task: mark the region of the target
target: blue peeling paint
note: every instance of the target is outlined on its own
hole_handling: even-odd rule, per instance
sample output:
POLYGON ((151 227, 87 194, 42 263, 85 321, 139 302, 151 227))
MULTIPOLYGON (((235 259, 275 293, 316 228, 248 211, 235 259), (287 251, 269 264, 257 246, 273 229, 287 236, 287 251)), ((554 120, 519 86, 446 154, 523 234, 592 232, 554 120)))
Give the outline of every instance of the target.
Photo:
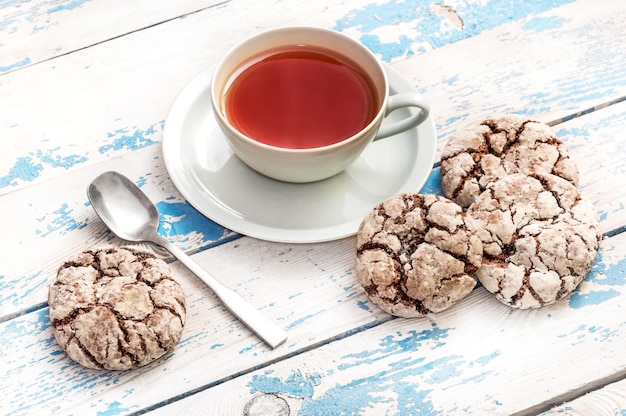
POLYGON ((136 150, 159 143, 153 137, 157 131, 157 128, 162 131, 164 121, 160 121, 159 125, 153 125, 145 130, 135 129, 131 132, 128 128, 124 128, 108 134, 109 139, 113 139, 112 143, 100 146, 99 151, 102 154, 111 151, 115 151, 123 149, 136 150))
POLYGON ((432 194, 441 196, 445 196, 444 195, 441 185, 441 181, 440 168, 438 167, 433 169, 428 178, 426 182, 422 188, 419 192, 423 194, 432 194))
POLYGON ((148 178, 145 176, 143 176, 139 178, 136 184, 139 188, 141 188, 148 182, 148 178))
POLYGON ((536 17, 532 19, 525 23, 522 28, 526 30, 537 32, 542 32, 544 31, 558 28, 562 26, 565 20, 562 18, 553 16, 551 17, 536 17))
POLYGON ((43 166, 40 162, 35 162, 31 156, 19 157, 13 167, 9 170, 8 174, 0 178, 0 188, 8 186, 16 186, 19 181, 32 181, 38 177, 40 172, 43 170, 43 166))
POLYGON ((130 412, 130 410, 139 408, 138 404, 133 406, 127 407, 122 407, 120 402, 115 401, 108 404, 107 410, 99 411, 95 414, 98 416, 112 416, 121 414, 125 414, 130 412))
MULTIPOLYGON (((477 3, 471 2, 457 2, 454 11, 462 22, 462 27, 453 26, 448 19, 433 12, 431 8, 433 2, 421 0, 393 0, 374 3, 353 11, 335 23, 334 30, 360 33, 359 40, 385 61, 389 61, 455 42, 511 22, 520 20, 546 11, 564 4, 570 3, 575 0, 556 0, 548 2, 525 0, 514 0, 510 1, 492 0, 477 3), (413 28, 411 35, 404 34, 395 36, 393 42, 383 41, 377 33, 380 28, 402 25, 406 34, 413 28)), ((555 19, 537 19, 526 22, 530 30, 545 30, 556 27, 563 23, 555 19)))
POLYGON ((3 0, 5 1, 0 1, 0 9, 3 9, 14 6, 18 6, 23 3, 23 0, 3 0))
POLYGON ((418 332, 414 331, 409 331, 407 335, 401 339, 395 336, 390 335, 382 339, 377 350, 370 351, 370 350, 357 353, 351 353, 343 358, 356 358, 355 362, 342 364, 338 367, 344 370, 350 367, 385 359, 391 355, 395 354, 400 351, 414 351, 418 350, 423 342, 428 340, 433 341, 443 341, 448 335, 448 329, 443 330, 433 324, 432 329, 418 332))
POLYGON ((29 65, 31 62, 31 60, 28 56, 20 61, 16 62, 15 63, 3 66, 0 66, 0 73, 8 72, 9 71, 29 65))
MULTIPOLYGON (((350 353, 338 358, 340 362, 336 369, 329 369, 326 374, 316 372, 306 373, 299 370, 284 378, 267 374, 253 376, 248 385, 251 393, 267 393, 284 394, 303 399, 298 415, 342 414, 361 414, 368 409, 372 409, 374 403, 391 403, 393 407, 398 409, 398 415, 438 415, 443 413, 436 410, 428 398, 434 384, 440 383, 451 377, 458 377, 465 360, 459 356, 450 356, 427 362, 421 351, 429 344, 439 345, 438 341, 445 339, 449 330, 439 328, 434 324, 430 329, 422 331, 411 331, 388 336, 380 340, 378 347, 372 350, 350 353), (338 371, 346 372, 357 366, 368 365, 379 360, 390 361, 385 369, 374 374, 370 372, 368 376, 355 379, 348 383, 335 385, 322 393, 315 391, 322 383, 324 377, 333 375, 338 371), (428 376, 424 385, 417 381, 405 381, 418 379, 422 375, 428 376), (390 397, 389 391, 393 391, 396 397, 390 397)), ((358 374, 365 374, 359 370, 358 374)))
POLYGON ((76 165, 88 161, 85 156, 74 154, 65 155, 61 154, 59 148, 40 150, 34 152, 30 152, 27 156, 18 157, 13 167, 9 169, 8 174, 4 176, 0 176, 0 188, 10 186, 17 186, 21 182, 31 182, 38 178, 43 170, 47 167, 68 169, 76 165))
POLYGON ((570 307, 577 309, 588 306, 593 305, 598 305, 610 299, 617 297, 621 295, 621 293, 613 289, 606 290, 598 290, 583 294, 579 293, 574 293, 570 298, 570 307))
MULTIPOLYGON (((549 109, 552 104, 558 107, 568 108, 577 111, 571 116, 566 117, 561 121, 566 121, 574 117, 590 112, 594 111, 593 107, 588 109, 584 112, 578 113, 579 108, 581 103, 587 104, 601 102, 612 99, 613 97, 622 95, 620 91, 626 86, 626 78, 615 76, 615 67, 612 65, 604 65, 594 69, 592 73, 587 74, 583 77, 576 78, 568 77, 556 83, 550 95, 545 95, 540 96, 536 94, 519 97, 527 101, 536 107, 544 105, 543 109, 549 109)), ((532 115, 530 111, 519 111, 520 114, 532 115)), ((584 32, 580 31, 580 36, 585 36, 584 32)), ((593 59, 593 57, 586 56, 585 59, 593 59)), ((587 130, 586 135, 590 134, 587 130)))
POLYGON ((370 305, 368 301, 358 301, 357 304, 359 308, 365 311, 371 311, 370 305))
POLYGON ((5 306, 9 303, 16 307, 22 305, 23 301, 30 298, 35 291, 48 284, 48 276, 42 274, 41 270, 33 274, 27 275, 16 276, 12 278, 0 275, 0 293, 5 294, 0 297, 0 305, 5 306))
MULTIPOLYGON (((626 112, 616 112, 595 121, 594 123, 579 127, 570 127, 566 128, 561 126, 568 126, 564 124, 559 125, 555 130, 556 136, 567 142, 567 137, 576 137, 576 142, 581 146, 585 146, 585 143, 593 143, 595 133, 600 129, 604 127, 619 124, 626 116, 626 112)), ((622 81, 626 87, 626 79, 622 81)))
POLYGON ((586 324, 582 324, 570 332, 558 335, 558 337, 564 339, 571 338, 571 345, 576 345, 585 342, 590 338, 596 342, 606 342, 611 340, 612 338, 619 337, 622 332, 621 327, 626 325, 626 322, 620 325, 616 328, 611 328, 600 326, 587 326, 586 324))
POLYGON ((54 168, 62 168, 69 169, 77 164, 87 162, 87 157, 74 154, 65 156, 61 156, 53 153, 59 150, 58 148, 44 153, 40 151, 36 152, 36 154, 43 163, 48 165, 54 168))
POLYGON ((620 248, 611 247, 607 248, 601 247, 593 267, 587 276, 585 280, 592 283, 596 286, 611 286, 603 289, 595 289, 589 292, 583 292, 581 287, 576 289, 569 299, 569 303, 570 307, 577 309, 592 305, 597 305, 621 295, 621 293, 618 288, 626 285, 626 258, 622 258, 613 264, 609 264, 604 260, 605 254, 605 250, 614 250, 620 248))
POLYGON ((187 236, 194 233, 200 237, 202 242, 207 242, 214 241, 224 236, 227 230, 223 227, 206 218, 188 203, 184 202, 178 202, 160 201, 155 204, 160 214, 160 223, 158 231, 163 236, 172 238, 173 237, 187 236))
POLYGON ((449 126, 455 124, 456 124, 460 121, 469 117, 469 114, 460 114, 462 115, 452 116, 450 117, 445 120, 444 126, 448 127, 449 126))
POLYGON ((453 76, 453 77, 446 79, 443 80, 443 82, 449 85, 451 85, 455 84, 458 80, 458 76, 453 76))
MULTIPOLYGON (((394 57, 400 57, 404 55, 407 57, 414 55, 414 51, 408 50, 412 43, 410 39, 405 36, 400 36, 397 43, 394 44, 381 42, 378 36, 374 35, 366 35, 361 36, 360 42, 365 46, 372 51, 378 51, 384 61, 390 62, 394 57)), ((425 50, 419 48, 419 52, 424 52, 425 50)))
MULTIPOLYGON (((39 178, 43 171, 49 168, 57 169, 61 168, 66 170, 88 161, 87 154, 64 153, 64 149, 56 148, 33 151, 24 156, 18 157, 13 167, 11 167, 6 175, 0 177, 0 188, 11 186, 17 186, 23 182, 31 182, 39 178)), ((99 147, 99 154, 122 150, 138 150, 158 143, 156 136, 162 130, 164 120, 143 130, 135 129, 131 132, 125 128, 106 134, 110 142, 99 147)))
MULTIPOLYGON (((12 24, 16 23, 16 20, 12 19, 7 19, 4 21, 0 22, 0 31, 3 31, 10 27, 12 24)), ((12 33, 16 30, 14 29, 14 30, 10 32, 8 33, 12 33)), ((1 6, 1 2, 0 4, 1 6)))
POLYGON ((621 257, 616 263, 610 264, 607 263, 604 258, 606 253, 621 249, 621 247, 609 247, 605 248, 601 246, 593 268, 588 275, 586 280, 593 282, 598 285, 611 286, 626 286, 626 257, 621 256, 621 257))
POLYGON ((458 356, 449 356, 428 363, 425 367, 432 371, 429 378, 424 381, 429 384, 439 384, 448 380, 454 377, 459 377, 463 374, 462 367, 466 366, 467 361, 458 356))
POLYGON ((58 5, 47 10, 47 13, 50 14, 66 10, 72 10, 79 7, 83 5, 87 0, 75 0, 67 3, 58 5))
POLYGON ((251 395, 257 392, 268 393, 283 393, 295 397, 302 397, 300 398, 312 397, 315 387, 321 383, 322 376, 318 373, 305 374, 298 370, 283 380, 278 377, 269 377, 266 375, 254 375, 252 379, 248 384, 251 395))
POLYGON ((43 237, 50 235, 50 234, 58 231, 63 235, 71 231, 83 228, 87 226, 87 219, 83 220, 78 220, 72 216, 73 210, 65 203, 63 203, 60 208, 54 211, 50 215, 46 215, 37 219, 40 222, 45 223, 45 229, 37 229, 36 233, 43 237))
POLYGON ((289 324, 289 325, 284 329, 289 330, 297 326, 302 324, 308 320, 316 316, 317 315, 321 314, 326 311, 323 309, 316 313, 307 315, 298 319, 297 319, 289 324))
POLYGON ((480 364, 484 366, 490 362, 494 359, 501 355, 501 350, 497 350, 492 353, 488 355, 477 358, 475 361, 480 364))

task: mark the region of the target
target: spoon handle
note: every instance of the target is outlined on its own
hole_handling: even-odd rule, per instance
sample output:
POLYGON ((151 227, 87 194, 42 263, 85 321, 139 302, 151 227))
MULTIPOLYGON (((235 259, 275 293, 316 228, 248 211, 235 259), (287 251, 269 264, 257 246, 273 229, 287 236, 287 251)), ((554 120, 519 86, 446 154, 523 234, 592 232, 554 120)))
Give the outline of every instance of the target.
POLYGON ((263 315, 242 297, 234 291, 225 286, 205 270, 197 263, 181 250, 162 236, 158 235, 153 238, 152 242, 166 249, 186 267, 210 287, 227 308, 243 323, 268 345, 273 349, 287 340, 287 333, 263 315))

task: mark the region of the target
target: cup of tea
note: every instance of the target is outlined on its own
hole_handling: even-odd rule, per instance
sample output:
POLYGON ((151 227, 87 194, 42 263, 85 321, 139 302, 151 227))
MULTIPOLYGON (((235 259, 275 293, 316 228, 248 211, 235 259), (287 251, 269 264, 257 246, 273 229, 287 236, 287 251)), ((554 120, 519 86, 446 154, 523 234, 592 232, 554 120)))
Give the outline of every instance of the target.
POLYGON ((225 135, 235 154, 247 165, 261 174, 282 181, 301 183, 322 180, 342 171, 358 158, 367 145, 375 140, 392 136, 415 127, 428 117, 429 105, 418 93, 404 93, 389 95, 388 79, 381 63, 373 53, 360 43, 341 33, 323 28, 295 26, 269 30, 245 39, 228 52, 217 65, 211 81, 211 104, 217 123, 225 135), (383 119, 392 111, 409 107, 420 109, 401 120, 381 126, 383 119))

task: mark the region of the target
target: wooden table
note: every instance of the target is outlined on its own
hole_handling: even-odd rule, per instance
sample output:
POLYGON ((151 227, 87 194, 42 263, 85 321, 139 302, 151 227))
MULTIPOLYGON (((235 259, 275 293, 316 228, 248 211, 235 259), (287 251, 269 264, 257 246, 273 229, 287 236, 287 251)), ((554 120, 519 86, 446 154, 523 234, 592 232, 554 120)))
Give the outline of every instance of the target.
MULTIPOLYGON (((4 0, 0 2, 0 320, 0 414, 151 415, 194 414, 367 415, 547 414, 626 415, 626 83, 626 2, 610 0, 341 1, 149 0, 4 0), (538 310, 511 310, 479 287, 468 298, 446 312, 414 320, 391 318, 368 301, 354 276, 355 237, 320 243, 286 244, 242 236, 211 221, 195 210, 175 187, 164 164, 161 143, 169 109, 185 85, 216 62, 236 42, 263 29, 300 23, 336 29, 358 39, 393 67, 432 103, 440 150, 451 133, 467 123, 499 113, 519 113, 550 124, 580 164, 580 191, 595 204, 604 234, 600 252, 591 273, 570 298, 538 310), (61 263, 76 252, 100 246, 126 244, 112 235, 89 206, 85 190, 92 178, 107 170, 119 170, 138 184, 157 203, 163 219, 160 232, 290 333, 287 343, 271 351, 226 311, 212 293, 176 261, 170 265, 187 292, 188 317, 183 336, 173 353, 145 367, 127 372, 91 371, 72 362, 56 344, 48 319, 47 289, 61 263)), ((422 192, 440 193, 438 162, 422 192)))

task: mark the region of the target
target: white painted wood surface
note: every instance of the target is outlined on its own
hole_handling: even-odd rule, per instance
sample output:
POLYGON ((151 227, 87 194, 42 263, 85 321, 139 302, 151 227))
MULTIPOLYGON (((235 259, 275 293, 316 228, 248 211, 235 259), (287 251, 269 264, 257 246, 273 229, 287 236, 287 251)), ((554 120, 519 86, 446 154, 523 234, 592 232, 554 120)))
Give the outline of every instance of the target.
POLYGON ((220 3, 216 0, 188 0, 177 2, 134 1, 130 3, 118 0, 101 1, 79 0, 68 1, 50 0, 34 0, 30 1, 3 1, 0 5, 0 30, 3 36, 2 51, 0 58, 0 73, 4 73, 32 65, 85 48, 137 31, 144 30, 152 26, 209 8, 220 3))
POLYGON ((626 380, 622 380, 614 383, 556 407, 544 413, 543 416, 583 416, 587 415, 608 416, 612 416, 623 415, 626 408, 626 380))
MULTIPOLYGON (((567 0, 548 2, 480 0, 463 2, 404 1, 233 1, 134 2, 38 0, 0 2, 0 214, 3 236, 0 240, 0 369, 0 414, 131 414, 151 410, 150 414, 243 414, 244 410, 290 408, 290 414, 489 414, 536 413, 568 401, 547 414, 620 414, 625 406, 622 379, 626 374, 625 261, 626 147, 626 4, 611 1, 567 0), (354 238, 321 244, 291 245, 272 243, 239 236, 201 216, 187 204, 171 182, 164 167, 159 142, 169 106, 190 78, 216 62, 233 43, 259 30, 287 24, 314 24, 339 30, 357 38, 410 80, 431 101, 442 147, 448 134, 467 122, 499 112, 518 112, 554 124, 555 131, 571 148, 581 167, 581 191, 594 202, 607 237, 592 273, 570 299, 540 311, 510 311, 480 289, 447 313, 417 320, 392 319, 367 301, 353 275, 354 238), (169 356, 140 370, 122 373, 89 371, 74 365, 55 344, 47 318, 47 287, 63 260, 77 251, 105 244, 121 244, 98 219, 86 200, 85 187, 98 173, 114 169, 129 175, 157 204, 165 221, 160 231, 291 333, 285 346, 271 352, 223 309, 215 297, 177 263, 171 263, 188 293, 189 317, 180 346, 169 356)), ((424 191, 440 193, 436 166, 424 191)))
MULTIPOLYGON (((235 414, 258 396, 266 394, 276 395, 287 402, 292 414, 314 415, 329 414, 338 409, 347 414, 427 414, 447 415, 464 414, 532 414, 597 387, 594 383, 626 375, 626 358, 624 354, 626 326, 623 315, 624 282, 605 286, 603 273, 614 267, 624 268, 624 259, 616 265, 607 257, 595 268, 596 275, 584 283, 574 297, 553 307, 528 311, 512 310, 496 301, 482 288, 477 289, 457 307, 428 318, 415 320, 396 319, 224 383, 155 411, 155 415, 178 414, 202 414, 203 406, 210 404, 216 414, 235 414), (606 291, 615 291, 616 295, 598 304, 588 299, 598 300, 606 291)), ((604 250, 622 252, 626 251, 626 236, 622 235, 603 242, 604 250)))

